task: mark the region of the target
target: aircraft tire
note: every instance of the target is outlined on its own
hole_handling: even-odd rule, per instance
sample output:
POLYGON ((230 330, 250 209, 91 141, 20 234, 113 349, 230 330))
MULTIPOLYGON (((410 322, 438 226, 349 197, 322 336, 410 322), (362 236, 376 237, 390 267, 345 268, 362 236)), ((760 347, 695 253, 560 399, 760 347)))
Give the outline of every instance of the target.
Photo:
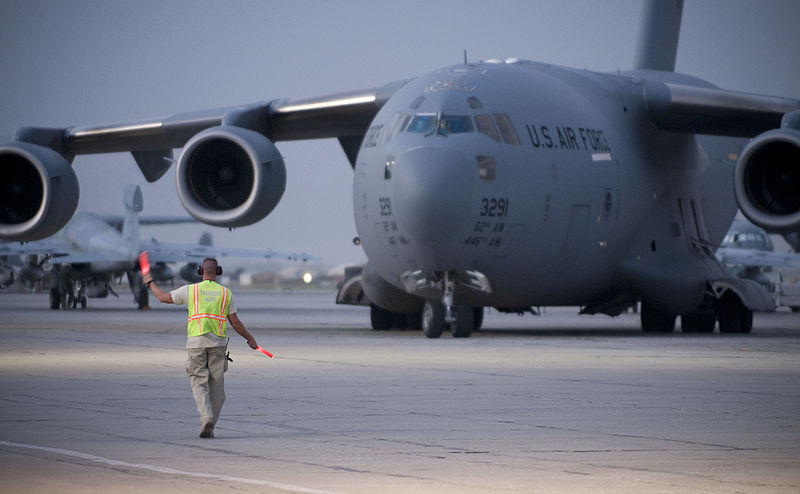
POLYGON ((139 310, 149 306, 149 294, 147 288, 143 287, 140 290, 138 300, 137 300, 139 310))
POLYGON ((793 313, 797 313, 800 312, 800 306, 791 306, 790 308, 793 313))
POLYGON ((85 310, 87 307, 87 297, 84 295, 80 297, 80 304, 82 309, 85 310))
POLYGON ((484 316, 484 307, 473 307, 473 331, 479 331, 482 327, 484 316))
POLYGON ((412 330, 422 330, 422 311, 413 313, 406 314, 407 327, 412 330))
POLYGON ((641 309, 641 325, 643 332, 656 333, 669 333, 674 331, 676 315, 666 314, 654 308, 648 304, 642 302, 641 309))
POLYGON ((720 300, 718 307, 718 318, 721 333, 726 333, 733 334, 750 333, 752 329, 753 319, 753 312, 746 307, 737 296, 731 293, 726 293, 720 300))
POLYGON ((714 331, 716 323, 716 314, 712 313, 711 314, 697 312, 681 315, 681 328, 684 333, 710 333, 714 331))
POLYGON ((371 325, 374 330, 387 330, 392 327, 394 318, 392 312, 382 308, 374 304, 370 304, 370 313, 371 325))
POLYGON ((474 325, 474 317, 473 308, 468 305, 458 305, 453 308, 455 320, 450 325, 450 331, 453 336, 457 338, 466 338, 471 335, 474 325))
POLYGON ((439 338, 442 334, 444 327, 444 308, 441 302, 428 300, 425 304, 422 314, 422 330, 426 337, 431 338, 439 338))
POLYGON ((58 310, 60 305, 60 293, 58 289, 54 288, 50 290, 49 300, 50 310, 58 310))

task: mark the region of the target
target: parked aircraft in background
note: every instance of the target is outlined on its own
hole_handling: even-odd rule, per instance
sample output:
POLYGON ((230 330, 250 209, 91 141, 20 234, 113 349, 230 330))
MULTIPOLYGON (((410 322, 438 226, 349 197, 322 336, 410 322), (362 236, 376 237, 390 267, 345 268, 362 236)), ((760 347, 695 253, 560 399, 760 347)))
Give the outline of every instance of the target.
POLYGON ((419 322, 427 337, 439 337, 445 328, 463 338, 480 325, 484 306, 517 313, 538 306, 580 305, 582 313, 617 315, 640 300, 643 331, 672 332, 679 314, 683 331, 712 332, 717 322, 722 332, 750 332, 753 310, 772 310, 774 301, 758 283, 732 276, 713 255, 739 207, 752 222, 771 231, 800 231, 800 101, 724 90, 698 78, 674 72, 683 1, 646 1, 634 70, 607 74, 509 58, 447 66, 416 78, 373 88, 304 99, 278 99, 246 106, 182 114, 139 122, 85 127, 18 129, 14 141, 0 147, 0 238, 34 241, 64 226, 76 207, 79 187, 70 163, 77 154, 130 151, 148 181, 158 180, 171 164, 172 148, 183 148, 176 166, 178 196, 188 212, 200 221, 223 227, 247 226, 266 217, 283 197, 287 169, 274 141, 336 137, 354 170, 353 200, 358 239, 369 259, 355 288, 370 304, 373 320, 384 323, 400 316, 419 322), (753 140, 719 139, 719 135, 753 140))
POLYGON ((797 313, 800 309, 800 282, 796 281, 785 280, 782 272, 771 278, 765 273, 770 273, 773 269, 792 268, 797 272, 800 268, 800 254, 792 252, 782 253, 774 251, 773 243, 767 232, 746 220, 736 218, 716 254, 719 259, 728 267, 731 272, 740 278, 756 281, 770 291, 776 299, 776 304, 780 306, 787 306, 797 313))
POLYGON ((6 262, 2 259, 0 259, 0 288, 6 288, 12 285, 15 281, 15 276, 13 267, 6 262))
MULTIPOLYGON (((269 259, 276 257, 291 259, 308 255, 286 254, 276 252, 218 247, 196 244, 165 243, 155 240, 139 241, 139 223, 162 224, 181 222, 195 222, 193 218, 149 218, 141 220, 138 213, 144 208, 141 191, 137 185, 127 185, 124 192, 125 217, 104 217, 91 213, 79 213, 70 220, 61 232, 47 239, 20 244, 7 242, 0 244, 0 255, 40 256, 54 265, 70 265, 72 281, 76 284, 75 302, 86 308, 88 298, 105 298, 110 293, 114 294, 111 281, 126 274, 136 302, 140 308, 147 307, 149 302, 148 292, 142 284, 138 266, 138 254, 143 250, 147 250, 155 277, 162 282, 174 278, 174 273, 167 263, 192 261, 198 262, 207 257, 247 257, 269 259)), ((54 309, 58 308, 59 294, 56 281, 51 289, 50 306, 54 309)))

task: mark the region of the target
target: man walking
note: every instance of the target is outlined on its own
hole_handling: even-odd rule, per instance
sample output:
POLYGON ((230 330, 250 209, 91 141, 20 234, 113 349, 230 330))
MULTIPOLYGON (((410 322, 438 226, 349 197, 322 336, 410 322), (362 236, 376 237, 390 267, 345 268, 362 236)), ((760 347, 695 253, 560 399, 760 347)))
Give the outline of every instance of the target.
POLYGON ((256 341, 238 318, 231 291, 216 282, 216 277, 222 274, 222 269, 214 258, 205 258, 197 272, 204 278, 200 283, 183 286, 170 292, 164 292, 154 284, 152 276, 149 272, 144 275, 142 280, 160 302, 187 305, 189 314, 187 326, 187 347, 188 355, 186 370, 189 375, 193 394, 201 420, 200 438, 214 438, 214 427, 218 420, 225 399, 224 386, 224 373, 227 368, 226 345, 226 321, 229 321, 236 332, 247 340, 248 345, 253 349, 259 348, 256 341))

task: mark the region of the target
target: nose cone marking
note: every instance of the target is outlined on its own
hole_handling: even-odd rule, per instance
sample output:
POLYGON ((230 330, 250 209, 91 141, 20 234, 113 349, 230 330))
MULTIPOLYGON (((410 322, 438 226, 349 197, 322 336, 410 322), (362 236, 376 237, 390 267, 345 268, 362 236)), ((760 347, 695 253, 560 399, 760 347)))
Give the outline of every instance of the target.
POLYGON ((406 151, 400 157, 393 173, 393 192, 398 218, 402 225, 415 241, 429 245, 434 245, 452 238, 464 225, 469 219, 473 194, 475 167, 463 153, 447 148, 421 147, 406 151))

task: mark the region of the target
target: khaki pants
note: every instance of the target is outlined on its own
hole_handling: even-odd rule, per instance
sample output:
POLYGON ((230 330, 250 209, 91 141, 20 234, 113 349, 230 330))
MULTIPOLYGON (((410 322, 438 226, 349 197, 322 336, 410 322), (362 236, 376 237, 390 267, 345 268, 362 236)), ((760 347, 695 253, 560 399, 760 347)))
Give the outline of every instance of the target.
POLYGON ((225 347, 209 347, 203 348, 188 349, 188 357, 186 365, 186 370, 189 375, 193 394, 201 420, 201 424, 209 421, 216 424, 225 400, 224 383, 224 373, 227 369, 227 360, 225 354, 225 347))

